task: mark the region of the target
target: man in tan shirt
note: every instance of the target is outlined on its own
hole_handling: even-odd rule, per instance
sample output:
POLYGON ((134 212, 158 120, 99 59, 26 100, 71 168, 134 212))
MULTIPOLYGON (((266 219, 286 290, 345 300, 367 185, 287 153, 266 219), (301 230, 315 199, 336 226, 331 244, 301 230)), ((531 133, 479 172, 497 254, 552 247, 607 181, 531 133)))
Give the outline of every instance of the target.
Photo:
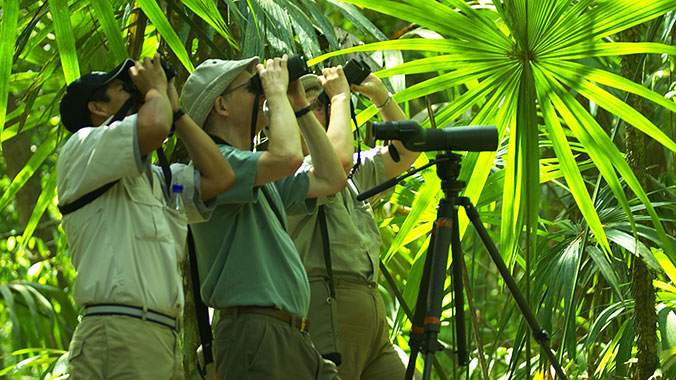
POLYGON ((182 361, 177 332, 177 319, 182 311, 184 301, 178 264, 183 258, 188 222, 208 219, 211 209, 203 202, 230 188, 234 180, 232 169, 208 136, 186 115, 180 111, 176 89, 167 79, 156 55, 153 59, 146 58, 142 61, 127 60, 110 72, 94 72, 83 76, 69 85, 60 105, 62 121, 72 135, 61 149, 57 164, 57 184, 60 207, 64 210, 107 184, 112 185, 85 205, 64 213, 62 221, 77 274, 74 286, 74 299, 84 309, 84 316, 74 334, 69 347, 70 379, 183 379, 182 361), (171 184, 163 170, 151 164, 151 154, 169 135, 173 122, 195 165, 171 165, 171 184), (140 108, 116 115, 120 120, 110 121, 118 111, 130 105, 132 83, 142 96, 140 108), (169 194, 169 184, 175 185, 176 194, 169 194))

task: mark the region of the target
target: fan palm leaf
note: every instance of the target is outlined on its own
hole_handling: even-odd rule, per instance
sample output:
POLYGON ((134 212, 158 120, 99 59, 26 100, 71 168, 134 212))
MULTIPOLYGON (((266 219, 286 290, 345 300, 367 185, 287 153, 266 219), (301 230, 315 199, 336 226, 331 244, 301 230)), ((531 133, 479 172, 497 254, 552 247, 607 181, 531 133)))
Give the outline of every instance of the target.
MULTIPOLYGON (((579 208, 603 250, 609 253, 609 244, 570 145, 581 144, 615 194, 626 214, 631 218, 629 204, 620 184, 621 177, 645 205, 670 259, 676 263, 676 258, 656 213, 620 151, 586 108, 579 103, 575 95, 585 97, 648 135, 670 150, 676 151, 676 144, 652 122, 616 97, 608 88, 634 93, 675 113, 676 105, 655 92, 635 84, 611 72, 585 65, 582 59, 642 53, 676 54, 676 47, 658 43, 624 43, 611 40, 614 34, 658 17, 676 8, 671 0, 646 1, 626 0, 609 1, 529 0, 493 1, 491 7, 471 7, 463 1, 402 0, 396 1, 343 0, 350 3, 411 22, 439 33, 444 39, 405 39, 373 43, 327 54, 317 58, 314 62, 347 52, 392 49, 420 51, 429 56, 377 73, 381 76, 441 71, 441 75, 412 86, 396 94, 395 99, 401 102, 478 80, 479 84, 452 101, 446 108, 435 116, 438 125, 447 125, 471 107, 479 108, 471 124, 493 123, 498 126, 500 136, 509 138, 506 162, 505 189, 502 199, 501 248, 510 258, 516 254, 524 227, 532 231, 537 218, 539 173, 535 164, 541 156, 538 143, 538 131, 550 139, 564 177, 579 208), (541 112, 542 122, 534 116, 536 111, 541 112)), ((483 188, 496 155, 489 153, 468 153, 463 162, 463 173, 469 181, 465 194, 475 201, 483 188)), ((365 120, 376 112, 368 108, 359 120, 365 120)), ((535 246, 535 234, 531 234, 526 246, 535 246)), ((406 234, 412 230, 401 228, 400 233, 406 234)), ((435 207, 429 203, 418 207, 435 207)))

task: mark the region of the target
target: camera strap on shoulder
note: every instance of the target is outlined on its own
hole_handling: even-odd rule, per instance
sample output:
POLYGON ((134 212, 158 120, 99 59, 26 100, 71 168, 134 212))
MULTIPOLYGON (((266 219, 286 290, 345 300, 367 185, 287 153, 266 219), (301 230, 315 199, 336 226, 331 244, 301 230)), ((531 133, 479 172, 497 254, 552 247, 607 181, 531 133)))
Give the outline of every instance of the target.
MULTIPOLYGON (((119 178, 99 187, 68 204, 60 204, 57 206, 62 215, 67 215, 85 206, 95 200, 119 182, 119 178)), ((167 191, 167 195, 170 196, 171 183, 172 177, 168 161, 164 152, 160 146, 156 151, 160 165, 164 174, 167 191)), ((129 110, 135 103, 133 97, 130 97, 120 108, 106 125, 109 125, 116 121, 122 120, 127 114, 129 110)))
POLYGON ((354 104, 350 101, 350 109, 352 121, 354 122, 357 145, 357 159, 353 166, 348 175, 348 179, 351 179, 356 171, 359 167, 361 163, 361 139, 359 131, 359 127, 356 120, 356 116, 354 108, 354 104))
POLYGON ((286 225, 280 211, 271 196, 265 184, 259 187, 259 188, 262 192, 267 202, 279 221, 284 231, 287 231, 286 225))
MULTIPOLYGON (((356 115, 354 107, 354 103, 350 100, 350 110, 352 122, 354 122, 355 127, 355 131, 357 143, 357 161, 355 162, 348 175, 348 179, 352 178, 355 172, 359 167, 361 163, 361 139, 358 125, 356 119, 356 115)), ((330 116, 329 111, 329 107, 330 103, 328 101, 324 104, 325 126, 325 130, 328 130, 330 116)), ((328 98, 323 92, 322 94, 328 99, 328 98)))
POLYGON ((259 109, 259 105, 258 105, 260 97, 260 93, 258 91, 255 96, 254 101, 252 108, 251 122, 250 131, 250 151, 253 151, 254 147, 254 140, 256 133, 255 129, 256 129, 258 115, 259 109))
MULTIPOLYGON (((321 233, 326 271, 327 271, 327 278, 326 278, 329 288, 329 298, 328 302, 333 302, 336 298, 335 286, 332 267, 328 230, 324 205, 318 207, 318 217, 321 233)), ((342 363, 342 355, 339 351, 337 341, 335 341, 333 346, 335 351, 322 354, 322 358, 333 361, 337 367, 342 363)), ((333 316, 334 321, 337 316, 333 316)))
POLYGON ((318 206, 318 219, 321 232, 321 236, 322 240, 323 250, 325 265, 327 273, 327 280, 329 288, 330 293, 330 297, 336 299, 335 289, 330 250, 330 246, 328 232, 326 217, 325 212, 325 205, 318 206))
MULTIPOLYGON (((67 204, 60 204, 57 206, 62 215, 67 215, 81 208, 95 200, 120 181, 116 179, 84 195, 72 202, 67 204)), ((130 97, 116 113, 106 125, 109 125, 116 121, 121 120, 125 117, 129 109, 133 106, 134 100, 130 97)))
POLYGON ((192 289, 199 335, 204 359, 204 368, 197 366, 203 378, 205 378, 207 365, 214 362, 212 348, 213 337, 209 319, 208 308, 201 298, 200 283, 195 247, 194 238, 190 226, 188 226, 188 233, 187 237, 188 253, 190 269, 190 274, 192 282, 192 289))

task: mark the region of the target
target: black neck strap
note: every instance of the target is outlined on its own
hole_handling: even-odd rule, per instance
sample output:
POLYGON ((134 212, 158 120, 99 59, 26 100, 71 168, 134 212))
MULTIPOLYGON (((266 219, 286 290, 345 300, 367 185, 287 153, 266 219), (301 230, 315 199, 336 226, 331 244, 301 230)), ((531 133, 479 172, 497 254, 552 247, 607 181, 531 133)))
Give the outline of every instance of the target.
POLYGON ((259 107, 258 102, 259 104, 260 94, 257 91, 252 108, 251 124, 250 131, 250 151, 253 151, 254 144, 254 140, 256 133, 255 129, 256 129, 259 107))
POLYGON ((350 101, 350 106, 351 118, 354 123, 355 127, 356 138, 357 144, 357 159, 353 166, 348 175, 348 179, 351 179, 356 171, 359 167, 361 163, 361 140, 359 131, 359 127, 356 120, 356 116, 354 108, 354 104, 350 101))
POLYGON ((330 246, 327 223, 326 218, 325 211, 325 207, 326 206, 322 205, 318 207, 318 218, 320 229, 323 248, 324 259, 325 263, 325 268, 327 272, 327 280, 329 288, 330 297, 336 299, 335 289, 332 266, 330 250, 330 246))
MULTIPOLYGON (((361 141, 358 124, 357 124, 355 111, 354 108, 354 104, 350 100, 350 108, 351 118, 354 123, 355 127, 355 131, 357 144, 357 161, 355 162, 348 175, 348 179, 352 178, 355 172, 360 165, 361 161, 361 141)), ((330 108, 330 101, 326 101, 324 105, 325 125, 325 130, 328 131, 330 116, 329 110, 330 108)), ((329 98, 323 93, 326 99, 329 98)))
POLYGON ((215 143, 219 145, 222 145, 233 146, 227 142, 219 137, 212 134, 208 134, 208 135, 214 142, 215 143))

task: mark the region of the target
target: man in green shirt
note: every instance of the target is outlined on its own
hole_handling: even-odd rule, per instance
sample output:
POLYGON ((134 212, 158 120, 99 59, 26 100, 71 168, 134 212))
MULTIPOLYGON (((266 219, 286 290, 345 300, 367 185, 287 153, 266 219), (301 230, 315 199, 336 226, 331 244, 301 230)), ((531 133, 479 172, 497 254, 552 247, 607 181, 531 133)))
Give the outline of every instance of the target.
MULTIPOLYGON (((405 365, 388 338, 388 330, 383 301, 376 286, 381 238, 370 204, 356 200, 357 193, 402 173, 415 161, 419 153, 409 151, 397 140, 387 148, 377 148, 361 153, 361 161, 345 189, 334 195, 317 199, 324 209, 335 292, 335 300, 330 295, 319 212, 289 217, 289 233, 300 253, 310 281, 312 291, 309 317, 313 324, 312 338, 317 348, 325 357, 336 358, 335 352, 340 351, 342 362, 337 369, 343 380, 375 380, 404 379, 405 365)), ((313 105, 316 116, 324 126, 330 116, 327 133, 347 174, 352 169, 354 145, 349 117, 349 109, 338 108, 331 99, 330 115, 325 115, 326 109, 317 96, 325 87, 326 79, 332 75, 332 69, 325 69, 322 76, 307 75, 301 78, 308 98, 313 105)), ((405 115, 379 78, 372 73, 359 85, 352 85, 352 89, 370 98, 385 121, 406 119, 405 115)), ((306 168, 314 166, 315 156, 309 151, 312 162, 306 158, 306 168)))
MULTIPOLYGON (((286 231, 286 213, 311 212, 316 201, 306 199, 336 193, 346 185, 346 176, 323 129, 311 111, 302 86, 298 80, 289 83, 286 56, 267 60, 266 67, 259 63, 257 57, 235 61, 211 59, 199 65, 187 80, 181 95, 187 112, 214 140, 235 171, 235 183, 229 191, 218 196, 212 217, 207 223, 193 224, 201 285, 202 297, 206 304, 219 310, 221 318, 215 326, 214 341, 214 358, 219 375, 225 379, 337 379, 335 366, 321 357, 312 344, 308 334, 307 313, 310 295, 308 281, 298 253, 286 231), (317 157, 313 170, 295 173, 303 160, 299 127, 311 150, 317 157), (253 133, 257 133, 269 124, 267 151, 249 152, 253 133), (262 82, 262 95, 250 86, 250 79, 257 72, 262 82)), ((336 89, 349 98, 349 89, 343 76, 345 87, 336 89)))

